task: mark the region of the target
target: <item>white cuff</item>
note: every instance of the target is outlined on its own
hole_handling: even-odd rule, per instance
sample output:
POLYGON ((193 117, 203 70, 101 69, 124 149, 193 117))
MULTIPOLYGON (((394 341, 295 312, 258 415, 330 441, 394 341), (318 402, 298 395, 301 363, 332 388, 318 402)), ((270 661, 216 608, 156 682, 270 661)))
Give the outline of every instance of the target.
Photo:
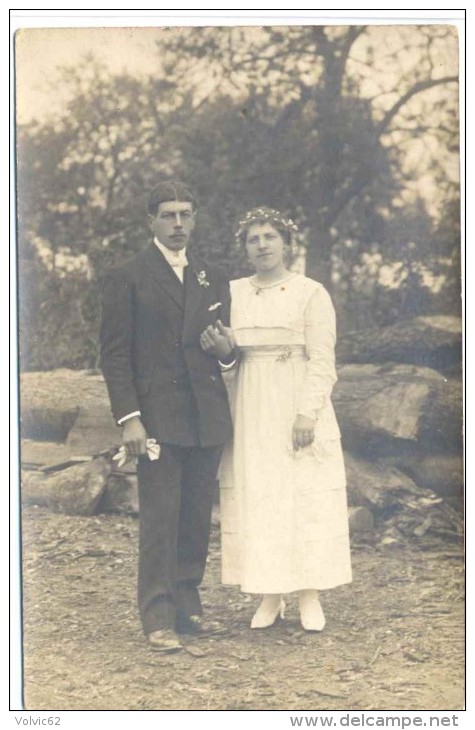
POLYGON ((236 357, 231 363, 227 364, 225 364, 220 361, 218 361, 222 372, 225 372, 231 369, 236 365, 237 359, 236 357))
POLYGON ((129 414, 128 414, 117 421, 118 425, 121 425, 126 421, 132 418, 133 417, 142 415, 140 411, 136 411, 129 414))

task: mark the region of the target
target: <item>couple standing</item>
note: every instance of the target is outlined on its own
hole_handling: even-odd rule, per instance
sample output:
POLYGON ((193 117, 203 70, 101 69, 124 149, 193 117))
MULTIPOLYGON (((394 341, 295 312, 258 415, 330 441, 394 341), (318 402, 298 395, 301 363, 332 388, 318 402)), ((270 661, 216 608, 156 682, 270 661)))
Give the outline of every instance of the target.
POLYGON ((217 473, 220 467, 223 582, 264 596, 250 626, 258 628, 270 627, 284 610, 283 594, 298 592, 301 623, 306 630, 322 631, 325 621, 317 592, 351 581, 344 467, 338 427, 329 396, 336 379, 334 363, 335 319, 330 297, 319 283, 288 270, 285 263, 295 225, 276 210, 255 207, 240 223, 237 234, 256 273, 229 283, 218 270, 199 261, 186 250, 195 223, 196 203, 192 191, 178 183, 162 183, 150 193, 148 217, 153 240, 150 246, 104 278, 101 359, 114 417, 122 427, 123 443, 129 457, 138 457, 139 511, 139 555, 138 602, 144 632, 152 649, 169 652, 181 649, 179 634, 207 635, 219 628, 203 619, 199 591, 207 557, 212 503, 217 473), (149 458, 148 439, 155 439, 161 446, 158 460, 149 458), (228 369, 229 397, 221 374, 228 369), (231 445, 232 429, 230 402, 234 413, 234 439, 231 445))

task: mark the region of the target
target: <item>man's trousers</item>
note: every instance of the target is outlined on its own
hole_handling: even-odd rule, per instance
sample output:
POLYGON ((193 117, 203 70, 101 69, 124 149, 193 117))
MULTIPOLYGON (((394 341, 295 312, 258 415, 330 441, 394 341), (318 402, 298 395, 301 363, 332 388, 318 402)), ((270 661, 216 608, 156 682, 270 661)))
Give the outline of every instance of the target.
POLYGON ((208 552, 213 496, 215 489, 217 472, 222 451, 222 445, 208 448, 166 445, 161 446, 160 458, 153 462, 146 456, 139 457, 138 470, 139 500, 139 554, 138 599, 140 614, 145 635, 162 628, 175 628, 177 618, 193 615, 201 615, 202 611, 198 589, 203 577, 208 552))

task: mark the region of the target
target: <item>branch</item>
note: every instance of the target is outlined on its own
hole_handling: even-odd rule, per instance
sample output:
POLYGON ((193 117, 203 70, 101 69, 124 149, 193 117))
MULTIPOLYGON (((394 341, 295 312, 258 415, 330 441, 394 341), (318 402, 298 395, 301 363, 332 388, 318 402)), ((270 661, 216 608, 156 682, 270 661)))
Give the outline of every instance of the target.
MULTIPOLYGON (((364 163, 359 166, 351 184, 339 195, 331 209, 325 217, 324 222, 326 228, 332 225, 349 202, 363 190, 373 177, 370 163, 364 163)), ((392 120, 398 112, 412 97, 421 92, 441 84, 458 82, 458 77, 453 76, 438 79, 422 81, 417 83, 406 92, 391 108, 376 127, 375 132, 375 141, 384 133, 392 120)))
POLYGON ((381 121, 375 128, 376 138, 379 138, 386 130, 392 120, 403 106, 414 96, 424 91, 439 85, 447 83, 458 83, 458 76, 449 76, 436 79, 418 82, 405 93, 386 113, 381 121))

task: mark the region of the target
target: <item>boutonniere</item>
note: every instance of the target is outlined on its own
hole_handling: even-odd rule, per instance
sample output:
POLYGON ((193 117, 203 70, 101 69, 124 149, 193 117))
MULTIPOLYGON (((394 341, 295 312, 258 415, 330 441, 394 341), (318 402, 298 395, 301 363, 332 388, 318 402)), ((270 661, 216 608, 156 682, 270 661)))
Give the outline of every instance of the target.
POLYGON ((204 270, 197 272, 196 273, 197 280, 199 285, 204 287, 208 287, 210 286, 209 282, 206 277, 206 272, 207 271, 204 270))

